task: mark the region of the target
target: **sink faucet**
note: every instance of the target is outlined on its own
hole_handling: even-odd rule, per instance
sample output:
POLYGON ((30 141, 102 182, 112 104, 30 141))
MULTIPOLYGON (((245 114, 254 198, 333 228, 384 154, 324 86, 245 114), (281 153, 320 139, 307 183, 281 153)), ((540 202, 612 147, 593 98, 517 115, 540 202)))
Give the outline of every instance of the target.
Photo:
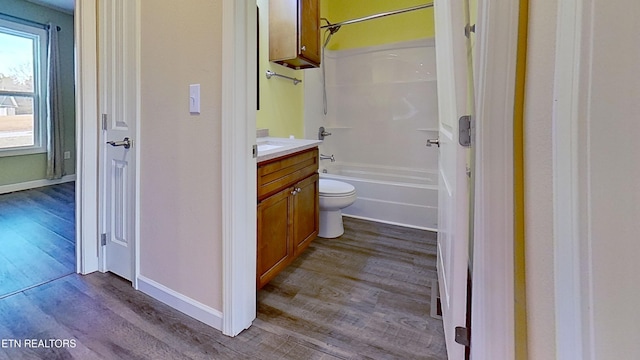
POLYGON ((330 160, 331 162, 335 162, 335 158, 333 154, 329 156, 329 155, 320 154, 320 160, 330 160))

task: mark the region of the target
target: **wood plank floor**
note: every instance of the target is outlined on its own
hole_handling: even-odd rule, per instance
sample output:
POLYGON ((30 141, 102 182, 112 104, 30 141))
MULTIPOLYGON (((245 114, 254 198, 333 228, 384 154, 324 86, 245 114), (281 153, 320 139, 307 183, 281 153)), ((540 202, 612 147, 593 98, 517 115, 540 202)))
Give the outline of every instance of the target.
POLYGON ((435 237, 432 233, 350 219, 345 219, 346 233, 340 240, 316 239, 303 255, 258 293, 258 316, 253 325, 235 338, 231 338, 133 289, 129 283, 113 275, 96 273, 86 276, 73 274, 0 300, 0 359, 296 359, 446 359, 442 322, 429 317, 431 279, 435 278, 435 237), (24 339, 44 340, 43 347, 25 346, 24 339), (17 341, 21 341, 24 347, 16 348, 17 341))
POLYGON ((0 298, 28 288, 75 272, 75 197, 74 182, 44 187, 0 195, 0 298))

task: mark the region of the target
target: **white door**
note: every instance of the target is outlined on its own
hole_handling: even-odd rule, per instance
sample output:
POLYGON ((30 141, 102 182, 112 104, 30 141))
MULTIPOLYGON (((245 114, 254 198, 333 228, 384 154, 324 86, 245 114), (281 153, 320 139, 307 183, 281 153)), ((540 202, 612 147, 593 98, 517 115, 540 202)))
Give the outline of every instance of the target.
POLYGON ((136 51, 137 44, 136 19, 136 1, 126 0, 99 0, 99 70, 100 108, 103 132, 102 136, 101 201, 103 239, 101 250, 101 257, 102 270, 112 272, 128 280, 133 280, 133 264, 135 244, 135 215, 136 142, 135 138, 136 132, 138 98, 137 94, 136 51))
POLYGON ((435 0, 437 78, 438 84, 439 129, 439 156, 438 257, 437 265, 445 335, 449 359, 464 359, 465 347, 455 342, 455 327, 466 327, 467 276, 469 255, 469 193, 470 179, 467 174, 470 149, 459 145, 458 126, 458 119, 467 113, 467 42, 464 34, 465 20, 463 0, 435 0))

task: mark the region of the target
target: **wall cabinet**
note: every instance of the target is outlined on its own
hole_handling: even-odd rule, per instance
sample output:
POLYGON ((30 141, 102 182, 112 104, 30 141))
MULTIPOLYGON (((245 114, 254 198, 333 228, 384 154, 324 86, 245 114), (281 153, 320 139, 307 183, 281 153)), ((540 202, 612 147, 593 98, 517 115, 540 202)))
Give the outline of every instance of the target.
POLYGON ((269 60, 276 63, 296 69, 319 67, 321 56, 320 29, 320 17, 319 0, 269 0, 269 60))
POLYGON ((318 201, 319 192, 318 157, 318 149, 314 148, 306 151, 258 165, 258 198, 257 221, 257 287, 261 288, 297 257, 310 243, 317 236, 319 212, 318 201))

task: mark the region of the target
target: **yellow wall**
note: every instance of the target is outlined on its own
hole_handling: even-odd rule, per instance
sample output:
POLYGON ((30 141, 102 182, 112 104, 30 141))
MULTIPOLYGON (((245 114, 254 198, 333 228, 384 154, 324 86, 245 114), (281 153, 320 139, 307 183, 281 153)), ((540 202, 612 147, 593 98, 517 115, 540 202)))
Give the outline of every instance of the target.
MULTIPOLYGON (((289 76, 304 80, 304 71, 286 68, 268 61, 268 0, 257 0, 260 9, 259 22, 260 26, 259 43, 260 50, 259 57, 260 109, 257 113, 256 128, 269 128, 271 136, 282 137, 294 136, 303 138, 304 124, 304 88, 301 83, 295 86, 289 81, 273 78, 268 81, 264 75, 267 69, 289 76)), ((346 26, 333 36, 328 46, 330 50, 338 50, 378 45, 411 40, 434 36, 433 9, 425 9, 346 26)), ((327 18, 333 23, 378 13, 430 3, 424 0, 349 0, 320 0, 321 16, 327 18)))
MULTIPOLYGON (((328 49, 333 50, 339 50, 377 45, 418 39, 428 37, 433 37, 435 33, 433 15, 433 8, 429 8, 358 23, 345 26, 332 36, 328 49)), ((347 1, 341 0, 321 0, 326 9, 322 16, 327 18, 332 24, 361 17, 431 3, 427 0, 351 0, 347 1)))
POLYGON ((525 224, 524 201, 525 194, 524 173, 524 134, 523 130, 525 101, 525 85, 527 50, 528 4, 528 0, 520 0, 519 16, 518 49, 516 72, 516 80, 514 114, 514 210, 515 214, 514 225, 514 296, 515 322, 514 326, 515 334, 515 350, 516 360, 526 360, 528 356, 527 319, 525 245, 525 224))
POLYGON ((268 0, 258 0, 259 12, 259 64, 258 77, 260 92, 259 96, 260 108, 256 116, 256 128, 269 128, 270 136, 281 137, 287 137, 292 134, 297 138, 302 138, 304 129, 303 113, 304 95, 304 87, 302 83, 295 85, 290 81, 279 78, 266 79, 265 73, 268 69, 280 74, 304 80, 304 71, 291 69, 274 63, 270 63, 268 59, 269 29, 269 13, 268 0))

